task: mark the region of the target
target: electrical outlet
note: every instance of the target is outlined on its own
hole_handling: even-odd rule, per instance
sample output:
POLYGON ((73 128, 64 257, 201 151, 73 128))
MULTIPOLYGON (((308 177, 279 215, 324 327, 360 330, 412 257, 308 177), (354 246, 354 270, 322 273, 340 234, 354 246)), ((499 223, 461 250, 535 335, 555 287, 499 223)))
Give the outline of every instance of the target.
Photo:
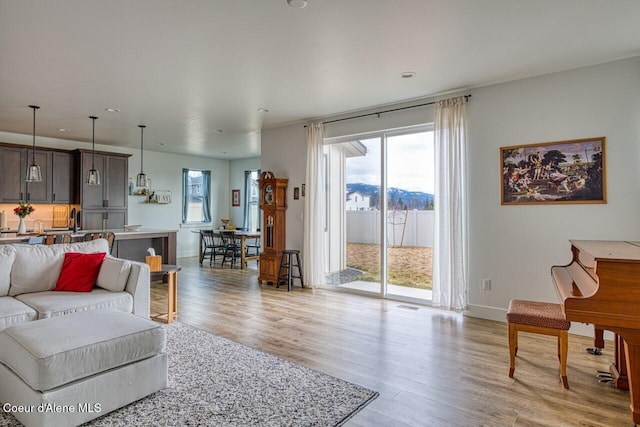
POLYGON ((482 284, 482 289, 485 290, 491 290, 491 280, 489 279, 483 279, 482 284))

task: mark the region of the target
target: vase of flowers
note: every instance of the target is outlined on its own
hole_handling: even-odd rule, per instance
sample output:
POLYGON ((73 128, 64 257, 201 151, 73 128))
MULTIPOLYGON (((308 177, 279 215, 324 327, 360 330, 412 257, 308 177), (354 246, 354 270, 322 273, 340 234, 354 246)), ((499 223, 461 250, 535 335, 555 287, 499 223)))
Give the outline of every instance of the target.
POLYGON ((34 207, 28 203, 21 202, 18 207, 14 208, 14 214, 19 217, 18 234, 26 234, 26 225, 24 221, 24 218, 36 210, 34 207))

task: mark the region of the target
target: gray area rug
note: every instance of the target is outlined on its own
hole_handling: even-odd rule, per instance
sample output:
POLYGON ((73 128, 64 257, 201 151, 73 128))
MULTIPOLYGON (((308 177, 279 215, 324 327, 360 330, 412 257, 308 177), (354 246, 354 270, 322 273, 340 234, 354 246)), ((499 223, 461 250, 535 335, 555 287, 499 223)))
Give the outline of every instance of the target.
MULTIPOLYGON (((167 350, 169 357, 169 387, 86 424, 92 426, 317 426, 340 426, 366 405, 377 397, 378 393, 357 385, 330 376, 180 323, 176 322, 167 327, 167 350)), ((0 426, 21 426, 17 420, 0 409, 0 426)))

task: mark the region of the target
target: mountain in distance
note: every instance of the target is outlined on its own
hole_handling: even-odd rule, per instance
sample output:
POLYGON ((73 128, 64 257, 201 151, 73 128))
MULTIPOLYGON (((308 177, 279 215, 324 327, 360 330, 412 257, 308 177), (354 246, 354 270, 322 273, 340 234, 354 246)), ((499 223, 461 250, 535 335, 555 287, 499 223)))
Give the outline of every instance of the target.
MULTIPOLYGON (((388 200, 391 205, 397 209, 414 209, 425 210, 423 209, 433 210, 434 195, 427 193, 415 191, 410 191, 398 188, 392 187, 388 189, 388 200)), ((347 183, 347 193, 358 192, 363 195, 370 197, 370 201, 371 207, 379 207, 380 191, 381 186, 361 183, 347 183)))

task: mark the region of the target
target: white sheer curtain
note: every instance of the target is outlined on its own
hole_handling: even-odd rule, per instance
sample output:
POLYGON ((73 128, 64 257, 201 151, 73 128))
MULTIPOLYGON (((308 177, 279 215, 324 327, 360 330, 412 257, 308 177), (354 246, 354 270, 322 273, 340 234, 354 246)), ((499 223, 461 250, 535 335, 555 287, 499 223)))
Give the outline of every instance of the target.
POLYGON ((435 227, 433 265, 433 293, 432 302, 433 306, 454 310, 463 310, 467 307, 468 273, 467 237, 468 239, 467 216, 466 162, 466 101, 464 97, 458 97, 437 102, 435 117, 435 174, 436 180, 435 227))
POLYGON ((303 273, 306 278, 306 285, 313 288, 323 287, 325 283, 325 247, 324 240, 325 206, 326 202, 324 189, 325 183, 323 163, 323 138, 324 132, 322 122, 307 126, 307 153, 304 222, 303 267, 303 273))

